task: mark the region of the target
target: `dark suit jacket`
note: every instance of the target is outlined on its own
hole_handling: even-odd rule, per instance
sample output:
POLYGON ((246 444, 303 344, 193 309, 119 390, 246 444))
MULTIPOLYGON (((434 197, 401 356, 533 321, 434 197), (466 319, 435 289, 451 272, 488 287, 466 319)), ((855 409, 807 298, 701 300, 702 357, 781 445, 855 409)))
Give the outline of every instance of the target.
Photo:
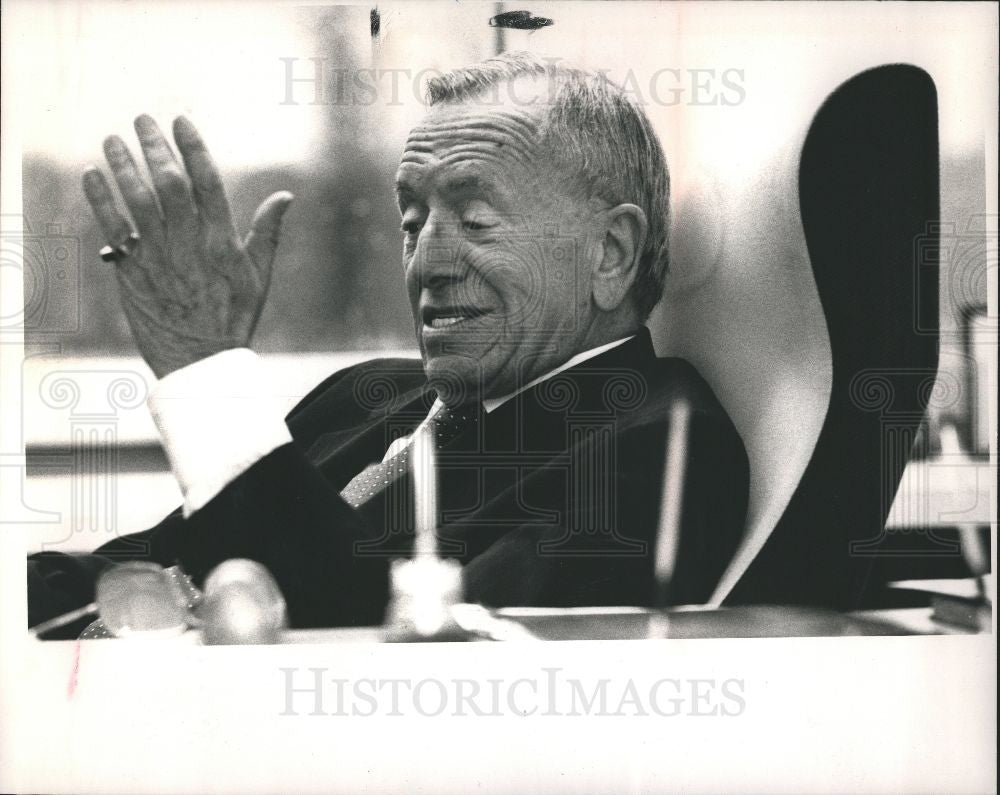
MULTIPOLYGON (((633 339, 525 391, 484 417, 479 429, 457 437, 438 453, 441 554, 461 560, 466 599, 492 606, 647 605, 654 599, 653 565, 671 400, 684 395, 693 408, 678 560, 669 598, 676 604, 706 601, 742 536, 748 493, 748 461, 741 439, 713 393, 691 365, 680 359, 657 359, 646 328, 633 339)), ((181 565, 198 583, 220 562, 237 556, 262 561, 274 575, 287 600, 291 624, 300 627, 381 623, 388 596, 388 559, 407 555, 412 546, 412 507, 406 478, 360 510, 351 509, 338 493, 368 463, 380 461, 392 439, 411 432, 427 413, 434 399, 418 360, 376 359, 334 374, 308 395, 286 418, 295 442, 277 448, 232 482, 208 504, 185 520, 178 510, 149 531, 119 538, 86 556, 43 553, 29 560, 29 620, 32 624, 92 599, 95 575, 113 560, 138 559, 181 565)))

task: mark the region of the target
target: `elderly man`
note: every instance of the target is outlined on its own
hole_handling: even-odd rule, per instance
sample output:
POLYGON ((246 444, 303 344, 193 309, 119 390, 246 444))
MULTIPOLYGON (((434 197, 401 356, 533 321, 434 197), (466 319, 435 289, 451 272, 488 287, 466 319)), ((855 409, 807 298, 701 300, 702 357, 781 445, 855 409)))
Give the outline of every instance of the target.
POLYGON ((238 240, 217 171, 194 127, 182 117, 173 124, 179 160, 151 118, 140 116, 135 127, 153 182, 147 186, 123 141, 108 138, 105 153, 136 229, 116 209, 108 183, 96 168, 85 173, 84 189, 110 243, 102 255, 114 261, 125 311, 140 351, 160 380, 149 401, 185 503, 153 530, 117 539, 88 556, 39 555, 31 561, 32 622, 92 599, 94 575, 111 561, 136 558, 181 565, 198 581, 219 562, 239 556, 264 562, 279 583, 295 626, 379 623, 386 605, 388 560, 412 552, 411 440, 421 425, 433 428, 439 455, 438 543, 442 554, 461 561, 465 599, 491 605, 647 605, 654 597, 654 555, 661 510, 680 509, 680 536, 669 597, 678 604, 706 601, 743 533, 748 487, 748 461, 738 434, 703 379, 681 359, 657 359, 643 322, 660 298, 667 267, 669 180, 662 150, 644 113, 601 76, 509 54, 435 79, 429 84, 429 112, 407 139, 395 184, 402 221, 404 275, 423 361, 377 359, 331 375, 282 420, 252 399, 261 364, 247 347, 267 291, 282 217, 293 197, 278 192, 261 204, 246 240, 238 240), (687 450, 680 506, 662 505, 666 444, 677 405, 686 406, 687 450))

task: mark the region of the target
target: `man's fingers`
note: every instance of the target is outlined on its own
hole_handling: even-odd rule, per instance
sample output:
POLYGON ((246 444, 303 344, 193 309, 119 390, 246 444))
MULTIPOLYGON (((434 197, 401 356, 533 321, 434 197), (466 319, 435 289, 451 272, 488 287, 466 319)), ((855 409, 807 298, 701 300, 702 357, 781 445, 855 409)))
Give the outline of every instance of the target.
POLYGON ((162 221, 155 196, 141 176, 129 150, 122 139, 113 135, 104 140, 104 153, 130 213, 138 228, 139 233, 146 238, 162 235, 162 221))
POLYGON ((167 140, 152 117, 142 114, 135 119, 134 126, 169 230, 192 235, 197 234, 197 220, 187 178, 181 165, 175 156, 167 140))
POLYGON ((246 251, 253 261, 258 271, 264 275, 268 272, 277 247, 282 219, 294 197, 289 191, 279 191, 266 199, 257 210, 251 224, 251 229, 245 241, 246 251))
POLYGON ((195 126, 186 118, 182 116, 175 119, 173 126, 174 138, 182 157, 191 182, 195 202, 205 223, 222 228, 228 232, 232 225, 231 213, 229 204, 219 172, 209 152, 195 126))
POLYGON ((96 167, 90 166, 85 171, 83 175, 83 189, 89 204, 103 232, 108 244, 115 245, 126 240, 132 230, 131 226, 116 205, 114 197, 105 177, 96 167))
MULTIPOLYGON (((94 166, 90 166, 83 173, 83 186, 84 192, 103 232, 108 245, 114 246, 126 241, 132 231, 132 226, 116 205, 113 193, 103 173, 94 166)), ((144 264, 128 260, 126 266, 114 269, 119 281, 129 286, 129 301, 139 296, 155 295, 155 287, 144 264)))

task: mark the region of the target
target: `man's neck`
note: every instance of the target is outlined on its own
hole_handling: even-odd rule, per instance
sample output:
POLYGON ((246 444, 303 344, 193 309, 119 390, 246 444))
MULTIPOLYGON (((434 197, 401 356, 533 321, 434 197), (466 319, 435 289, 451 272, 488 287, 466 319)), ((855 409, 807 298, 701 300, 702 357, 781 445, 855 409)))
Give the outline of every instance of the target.
POLYGON ((623 344, 634 337, 636 332, 632 332, 626 336, 580 352, 576 354, 564 363, 533 379, 517 389, 502 396, 483 399, 483 406, 486 413, 490 413, 503 404, 518 394, 543 382, 566 370, 578 365, 587 360, 595 357, 623 344))

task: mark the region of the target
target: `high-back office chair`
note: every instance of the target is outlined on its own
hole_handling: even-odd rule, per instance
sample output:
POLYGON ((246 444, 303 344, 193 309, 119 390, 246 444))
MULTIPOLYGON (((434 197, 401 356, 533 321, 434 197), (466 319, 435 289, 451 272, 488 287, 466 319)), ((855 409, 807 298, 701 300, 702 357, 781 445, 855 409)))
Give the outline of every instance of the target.
POLYGON ((883 528, 935 380, 938 350, 938 153, 936 91, 928 74, 910 65, 886 65, 858 74, 835 90, 816 113, 802 141, 736 195, 730 192, 675 209, 675 242, 683 261, 668 280, 667 297, 653 324, 662 353, 684 356, 696 364, 713 386, 743 436, 751 462, 751 496, 745 539, 713 596, 712 604, 771 603, 824 605, 844 609, 859 605, 883 528), (676 225, 697 223, 707 214, 709 223, 695 232, 676 225))

